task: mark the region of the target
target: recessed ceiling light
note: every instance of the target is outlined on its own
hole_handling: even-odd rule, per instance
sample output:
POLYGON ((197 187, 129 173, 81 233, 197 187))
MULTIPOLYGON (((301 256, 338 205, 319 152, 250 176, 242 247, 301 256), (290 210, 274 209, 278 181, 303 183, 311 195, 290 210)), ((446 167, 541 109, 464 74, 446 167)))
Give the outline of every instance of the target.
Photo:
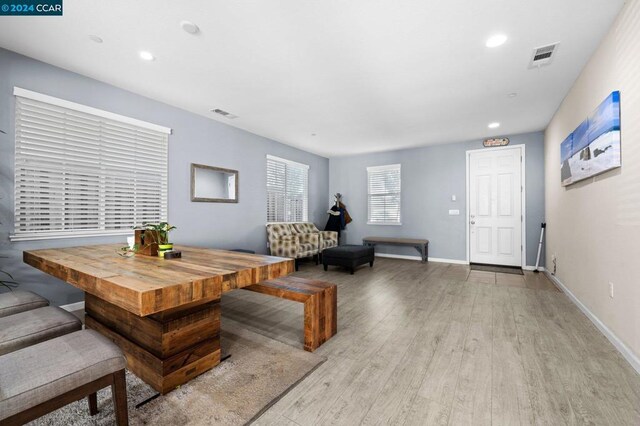
POLYGON ((192 22, 184 20, 180 22, 180 25, 184 31, 190 34, 197 34, 199 31, 199 27, 195 24, 192 22))
POLYGON ((507 36, 503 34, 498 34, 491 36, 486 42, 486 46, 490 48, 494 48, 503 45, 507 40, 507 36))
POLYGON ((518 94, 515 92, 511 92, 513 93, 509 93, 507 96, 510 98, 514 98, 517 97, 518 94))
POLYGON ((97 43, 103 43, 103 39, 100 37, 96 35, 89 35, 89 39, 97 43))
POLYGON ((500 127, 500 123, 498 122, 493 122, 488 125, 488 128, 492 129, 496 129, 496 128, 500 127))
POLYGON ((156 58, 150 52, 146 51, 140 51, 139 54, 140 58, 147 61, 152 61, 156 58))

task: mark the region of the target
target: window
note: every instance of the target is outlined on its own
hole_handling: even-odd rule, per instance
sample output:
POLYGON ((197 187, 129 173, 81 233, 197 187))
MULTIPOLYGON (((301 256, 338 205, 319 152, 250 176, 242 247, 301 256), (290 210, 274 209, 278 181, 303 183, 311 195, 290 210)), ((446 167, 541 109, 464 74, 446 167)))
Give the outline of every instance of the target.
POLYGON ((304 222, 308 220, 308 172, 309 166, 269 155, 267 157, 267 222, 304 222))
POLYGON ((400 225, 401 185, 401 164, 372 167, 367 167, 368 181, 368 224, 393 225, 400 225))
POLYGON ((15 232, 11 240, 21 240, 102 235, 127 234, 132 233, 132 226, 146 222, 164 221, 167 217, 167 162, 169 129, 15 87, 16 103, 15 122, 15 232))

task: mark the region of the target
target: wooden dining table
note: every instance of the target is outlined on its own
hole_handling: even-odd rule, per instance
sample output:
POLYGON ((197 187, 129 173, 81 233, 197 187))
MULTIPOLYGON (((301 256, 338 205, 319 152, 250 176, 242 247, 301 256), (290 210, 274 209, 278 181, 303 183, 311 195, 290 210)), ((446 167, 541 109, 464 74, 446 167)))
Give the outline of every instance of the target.
POLYGON ((125 258, 117 253, 122 245, 113 244, 24 251, 22 260, 26 263, 85 291, 85 326, 99 332, 119 345, 126 355, 127 368, 163 395, 220 363, 220 301, 222 293, 290 274, 294 269, 294 260, 285 258, 177 245, 174 249, 182 252, 182 257, 177 259, 165 259, 155 256, 137 255, 125 258))

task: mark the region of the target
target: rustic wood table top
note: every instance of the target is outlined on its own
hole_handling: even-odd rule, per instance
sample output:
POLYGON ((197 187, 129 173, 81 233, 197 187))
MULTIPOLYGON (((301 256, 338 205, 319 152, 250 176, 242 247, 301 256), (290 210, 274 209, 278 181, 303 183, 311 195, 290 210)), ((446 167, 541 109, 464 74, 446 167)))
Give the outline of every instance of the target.
POLYGON ((127 258, 116 253, 122 244, 111 244, 25 251, 23 255, 24 262, 44 272, 54 276, 104 300, 139 316, 144 316, 219 299, 222 293, 293 273, 294 262, 290 259, 228 251, 175 245, 175 250, 182 251, 182 258, 167 260, 157 257, 138 255, 127 258))

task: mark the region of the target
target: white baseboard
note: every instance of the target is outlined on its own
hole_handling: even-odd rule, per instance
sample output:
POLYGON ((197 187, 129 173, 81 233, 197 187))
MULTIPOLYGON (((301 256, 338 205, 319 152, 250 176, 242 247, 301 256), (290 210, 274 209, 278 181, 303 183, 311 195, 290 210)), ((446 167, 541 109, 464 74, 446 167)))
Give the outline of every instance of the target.
MULTIPOLYGON (((522 267, 523 270, 532 271, 536 270, 535 266, 528 265, 522 267)), ((538 271, 543 272, 547 270, 544 267, 540 266, 538 267, 538 271)))
POLYGON ((392 254, 382 253, 375 253, 375 257, 390 258, 398 259, 411 260, 415 260, 420 261, 423 259, 419 256, 405 255, 392 254))
POLYGON ((71 312, 79 310, 84 310, 85 304, 84 300, 80 302, 78 302, 70 304, 60 306, 60 308, 65 310, 71 312))
POLYGON ((443 263, 447 263, 465 265, 469 265, 469 262, 468 262, 464 260, 448 259, 442 258, 435 258, 429 257, 428 260, 432 262, 443 263))
MULTIPOLYGON (((375 253, 375 257, 391 258, 409 260, 413 260, 420 261, 423 259, 419 256, 405 255, 392 254, 384 253, 375 253)), ((462 260, 448 259, 428 257, 428 261, 433 262, 444 263, 461 264, 468 265, 468 262, 462 260)))
POLYGON ((545 273, 547 277, 561 289, 567 296, 591 321, 614 346, 637 372, 640 373, 640 358, 617 336, 592 312, 555 276, 546 271, 545 273))

